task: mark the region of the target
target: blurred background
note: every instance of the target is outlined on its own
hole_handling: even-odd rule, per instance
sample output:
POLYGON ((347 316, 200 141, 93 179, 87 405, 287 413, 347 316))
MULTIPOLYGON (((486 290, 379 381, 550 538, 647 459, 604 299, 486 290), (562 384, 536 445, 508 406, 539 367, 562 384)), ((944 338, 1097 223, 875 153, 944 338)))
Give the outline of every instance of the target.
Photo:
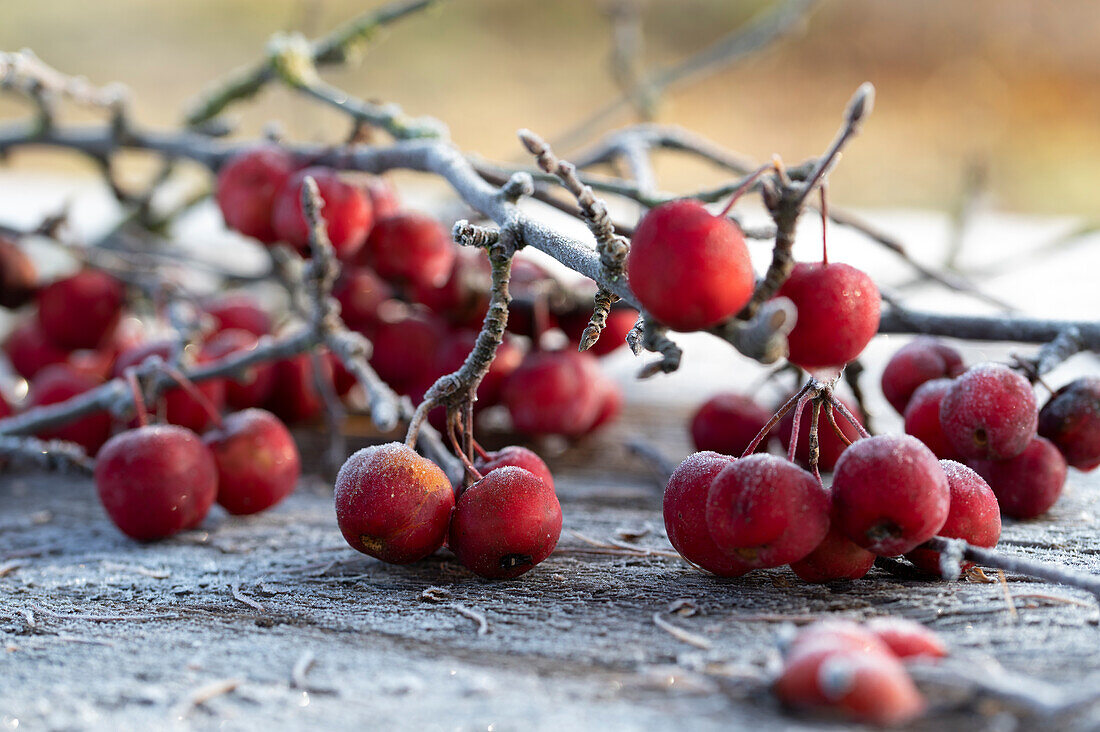
MULTIPOLYGON (((777 153, 791 163, 821 151, 838 125, 843 106, 860 81, 873 81, 878 91, 875 113, 832 177, 833 200, 858 206, 952 209, 976 180, 997 208, 1026 212, 1091 215, 1100 209, 1100 4, 1090 0, 925 0, 915 3, 884 3, 879 0, 820 0, 801 13, 789 32, 759 52, 666 90, 651 109, 653 121, 679 124, 759 160, 777 153)), ((520 160, 514 130, 527 126, 554 141, 622 95, 611 64, 615 12, 628 14, 616 27, 636 45, 629 67, 642 77, 668 69, 761 16, 776 12, 785 2, 709 0, 454 0, 393 25, 355 68, 326 72, 331 81, 362 97, 400 103, 411 114, 431 114, 447 122, 458 145, 499 160, 520 160)), ((380 3, 349 0, 98 0, 40 0, 5 3, 0 49, 29 48, 61 71, 83 74, 95 82, 122 81, 133 90, 135 119, 158 127, 177 124, 187 103, 206 82, 257 58, 271 33, 295 29, 313 37, 380 3)), ((278 120, 290 135, 302 139, 335 140, 346 135, 346 124, 329 112, 271 87, 253 103, 234 107, 242 135, 256 135, 267 120, 278 120)), ((657 161, 663 188, 688 190, 718 181, 716 172, 667 155, 657 161)), ((95 173, 84 161, 66 153, 18 152, 12 160, 17 169, 95 173)), ((636 108, 626 103, 574 141, 591 143, 600 132, 640 119, 636 108)), ((9 119, 29 112, 21 101, 0 98, 0 117, 9 119)))

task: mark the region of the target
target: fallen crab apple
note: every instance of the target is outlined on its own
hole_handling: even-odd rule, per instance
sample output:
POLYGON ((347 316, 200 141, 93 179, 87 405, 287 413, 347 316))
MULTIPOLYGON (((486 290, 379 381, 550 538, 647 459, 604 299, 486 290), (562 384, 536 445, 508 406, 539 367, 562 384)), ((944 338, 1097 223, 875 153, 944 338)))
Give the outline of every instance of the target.
POLYGON ((449 479, 436 465, 400 442, 360 449, 347 460, 337 476, 334 498, 338 523, 347 543, 358 551, 392 564, 406 564, 425 558, 440 548, 446 541, 460 563, 479 576, 494 579, 510 579, 522 575, 547 558, 556 546, 562 526, 562 512, 547 468, 540 458, 529 450, 514 446, 484 455, 478 464, 487 472, 463 490, 456 501, 449 479))

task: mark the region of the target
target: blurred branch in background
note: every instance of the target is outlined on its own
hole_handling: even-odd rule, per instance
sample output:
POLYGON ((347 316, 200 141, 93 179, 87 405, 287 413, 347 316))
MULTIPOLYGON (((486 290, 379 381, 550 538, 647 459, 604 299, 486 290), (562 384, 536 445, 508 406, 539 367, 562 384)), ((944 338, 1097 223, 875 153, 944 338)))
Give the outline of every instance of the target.
MULTIPOLYGON (((785 0, 774 8, 758 16, 745 25, 737 28, 710 46, 674 65, 655 71, 631 84, 631 89, 581 121, 554 140, 551 146, 570 150, 588 138, 625 107, 633 105, 649 118, 658 98, 670 89, 731 65, 765 47, 777 39, 802 27, 802 22, 817 0, 785 0)), ((615 76, 620 85, 634 78, 633 70, 639 63, 630 56, 641 46, 640 38, 634 42, 631 37, 637 30, 637 8, 622 11, 621 6, 635 5, 627 0, 621 0, 611 14, 614 23, 634 27, 630 30, 615 29, 616 49, 614 57, 615 76), (624 44, 628 50, 619 49, 620 44, 624 44)))

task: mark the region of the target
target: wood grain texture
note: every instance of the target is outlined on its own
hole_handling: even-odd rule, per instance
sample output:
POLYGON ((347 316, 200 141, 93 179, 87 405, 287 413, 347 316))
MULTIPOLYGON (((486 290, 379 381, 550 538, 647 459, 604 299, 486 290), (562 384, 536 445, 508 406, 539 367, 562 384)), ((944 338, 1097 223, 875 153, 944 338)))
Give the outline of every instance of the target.
MULTIPOLYGON (((392 567, 355 553, 343 543, 334 520, 329 485, 308 477, 293 497, 270 513, 242 520, 215 510, 202 528, 157 544, 139 545, 120 536, 102 514, 89 481, 21 473, 0 477, 0 722, 17 719, 28 728, 130 728, 166 725, 182 717, 184 727, 286 729, 354 723, 374 728, 551 729, 815 728, 836 723, 783 713, 765 689, 778 660, 775 639, 787 625, 823 616, 914 618, 941 633, 965 665, 1034 677, 1023 687, 1056 704, 1100 690, 1099 611, 1087 594, 1008 576, 1016 611, 1010 613, 1000 583, 902 581, 877 569, 862 580, 825 586, 805 585, 785 569, 762 571, 737 580, 714 579, 673 558, 644 551, 669 551, 659 511, 660 491, 620 444, 628 434, 651 432, 674 457, 687 452, 680 415, 636 407, 622 424, 553 460, 566 521, 558 552, 518 582, 488 582, 466 573, 447 551, 410 567, 392 567), (618 552, 589 544, 571 532, 600 542, 636 545, 640 550, 618 552)), ((1094 529, 1098 480, 1074 472, 1066 498, 1043 520, 1006 525, 1003 549, 1100 572, 1100 539, 1094 529)), ((1037 719, 1010 696, 977 693, 963 683, 924 680, 934 710, 916 729, 1004 729, 1016 722, 1053 728, 1093 728, 1100 720, 1091 704, 1076 704, 1056 716, 1037 719)))

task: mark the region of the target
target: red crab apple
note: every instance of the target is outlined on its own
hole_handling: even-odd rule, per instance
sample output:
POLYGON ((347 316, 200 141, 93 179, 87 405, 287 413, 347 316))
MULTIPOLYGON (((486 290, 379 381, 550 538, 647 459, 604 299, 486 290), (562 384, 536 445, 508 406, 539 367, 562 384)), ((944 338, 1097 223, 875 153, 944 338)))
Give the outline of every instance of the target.
POLYGON ((55 344, 48 339, 35 317, 24 321, 15 327, 4 342, 3 349, 16 373, 25 379, 30 380, 42 369, 49 365, 65 362, 69 356, 69 351, 55 344))
POLYGON ((271 318, 256 299, 244 292, 232 292, 209 300, 204 303, 203 309, 215 322, 215 333, 232 328, 247 331, 258 337, 271 333, 271 318))
POLYGON ((33 262, 16 243, 5 238, 0 238, 0 307, 13 309, 21 307, 33 298, 37 287, 37 271, 33 262))
POLYGON ((272 225, 273 209, 276 197, 298 165, 291 154, 273 145, 265 145, 238 153, 225 163, 218 172, 216 190, 216 199, 227 226, 265 244, 276 243, 278 237, 272 225))
MULTIPOLYGON (((250 367, 238 378, 228 378, 224 381, 225 401, 231 408, 240 410, 261 406, 269 397, 274 385, 275 376, 273 367, 269 362, 250 367)), ((249 331, 231 328, 217 332, 204 344, 203 350, 210 359, 220 359, 229 355, 255 349, 259 339, 249 331)))
POLYGON ((1033 389, 1026 379, 1005 366, 988 363, 975 366, 957 378, 942 399, 940 407, 940 419, 945 435, 958 454, 967 459, 986 459, 1001 460, 1018 456, 1036 434, 1038 418, 1037 403, 1033 389))
POLYGON ((271 413, 260 409, 250 409, 226 415, 221 425, 207 432, 202 439, 210 450, 217 466, 218 478, 217 502, 230 513, 238 515, 252 514, 268 509, 283 500, 295 489, 300 473, 300 456, 294 441, 285 425, 271 413))
POLYGON ((788 361, 810 371, 839 368, 858 357, 877 331, 880 317, 881 299, 879 291, 869 276, 861 270, 844 263, 801 263, 796 264, 779 291, 778 296, 789 298, 797 308, 797 322, 788 336, 788 361))
POLYGON ((443 545, 455 504, 454 493, 447 477, 439 467, 403 444, 390 443, 360 450, 348 458, 337 477, 334 496, 338 524, 348 544, 358 551, 390 563, 405 564, 419 560, 433 553, 443 545))
POLYGON ((896 657, 904 659, 921 657, 938 658, 947 656, 947 650, 942 640, 937 634, 917 622, 903 618, 891 617, 880 617, 869 620, 865 627, 886 644, 896 657))
MULTIPOLYGON (((96 374, 78 369, 67 363, 49 365, 41 370, 30 383, 27 404, 28 408, 60 403, 102 385, 105 381, 96 374)), ((94 456, 111 435, 111 417, 106 411, 98 411, 55 428, 37 433, 39 438, 66 440, 80 445, 89 456, 94 456)))
POLYGON ((357 262, 371 267, 383 278, 427 288, 442 287, 450 275, 456 258, 456 248, 445 229, 434 218, 418 213, 407 212, 394 215, 376 223, 357 262))
POLYGON ((379 319, 379 309, 382 303, 394 296, 393 288, 367 267, 347 267, 334 289, 333 295, 341 305, 341 319, 351 329, 371 338, 379 319))
POLYGON ((109 517, 122 532, 138 541, 148 541, 167 537, 201 523, 215 499, 217 492, 217 469, 213 456, 196 434, 184 428, 171 425, 142 426, 114 435, 102 448, 97 456, 94 475, 98 494, 109 517))
POLYGON ((925 708, 924 700, 911 678, 897 658, 882 653, 823 648, 814 653, 803 655, 788 662, 773 688, 781 702, 789 706, 803 708, 830 708, 861 721, 884 726, 898 725, 918 717, 925 708))
POLYGON ((914 391, 904 411, 904 429, 906 433, 918 438, 940 459, 957 459, 959 455, 954 446, 945 433, 940 418, 941 402, 953 385, 953 379, 939 378, 925 382, 914 391))
POLYGON ((379 176, 365 176, 357 180, 370 200, 375 220, 379 221, 397 214, 400 210, 400 201, 396 190, 386 179, 379 176))
POLYGON ((697 201, 684 199, 662 204, 650 210, 640 222, 633 237, 626 265, 631 286, 643 307, 660 321, 675 330, 690 331, 712 326, 736 314, 751 298, 754 286, 754 273, 744 237, 739 228, 725 217, 712 215, 697 201))
POLYGON ((728 464, 712 481, 706 500, 705 521, 711 537, 718 548, 754 568, 775 567, 802 559, 821 543, 828 531, 830 503, 828 494, 812 474, 785 460, 768 454, 754 454, 728 464))
POLYGON ((447 333, 446 325, 435 314, 420 307, 409 307, 401 302, 390 300, 380 305, 373 340, 373 349, 370 360, 371 365, 383 380, 400 393, 406 393, 431 381, 437 372, 437 352, 447 333))
POLYGON ((538 477, 550 488, 554 489, 554 481, 551 473, 545 462, 534 452, 526 447, 512 445, 485 454, 474 462, 475 468, 484 475, 500 467, 509 466, 522 468, 538 477))
POLYGON ((1062 493, 1067 473, 1067 463, 1055 445, 1044 437, 1034 437, 1022 453, 1013 458, 1002 460, 970 460, 967 464, 986 480, 996 496, 1003 514, 1016 519, 1030 519, 1045 513, 1054 505, 1062 493))
POLYGON ((528 354, 505 383, 503 397, 517 431, 528 435, 557 434, 576 437, 587 433, 600 415, 606 396, 602 388, 603 375, 600 371, 597 360, 591 355, 574 351, 537 351, 528 354))
POLYGON ((833 497, 837 527, 854 543, 878 555, 893 556, 909 552, 936 534, 947 520, 950 504, 950 491, 947 476, 935 455, 916 438, 906 435, 880 435, 858 440, 843 453, 837 463, 833 479, 833 497))
POLYGON ((413 300, 424 305, 438 315, 445 318, 451 323, 461 327, 476 328, 480 326, 489 308, 489 294, 491 283, 491 267, 484 253, 463 247, 458 251, 449 274, 444 282, 437 286, 421 281, 413 281, 410 294, 413 300))
POLYGON ((622 390, 618 384, 603 373, 597 383, 598 397, 600 405, 595 418, 585 434, 591 433, 614 421, 622 413, 624 398, 622 390))
POLYGON ((884 369, 881 379, 881 385, 884 396, 899 414, 904 414, 906 407, 917 388, 933 379, 953 378, 964 372, 965 368, 961 355, 954 349, 934 338, 921 336, 900 348, 891 358, 884 369))
POLYGON ((690 429, 695 449, 701 451, 712 451, 739 457, 771 418, 771 413, 749 396, 730 392, 718 394, 707 400, 692 417, 690 429))
POLYGON ((814 583, 825 583, 844 579, 852 580, 861 578, 869 572, 875 562, 875 555, 852 542, 834 526, 830 526, 828 533, 818 546, 805 557, 790 564, 792 571, 803 581, 814 583))
POLYGON ((108 274, 95 270, 86 269, 48 285, 38 292, 38 320, 44 334, 58 346, 68 350, 79 349, 94 349, 100 346, 114 330, 120 319, 125 293, 122 284, 108 274))
POLYGON ((1095 469, 1100 463, 1100 377, 1085 377, 1074 380, 1054 393, 1039 413, 1038 431, 1040 435, 1052 441, 1064 455, 1069 465, 1086 472, 1095 469))
POLYGON ((312 177, 316 182, 323 204, 321 212, 329 239, 338 258, 342 261, 351 261, 362 247, 373 224, 371 204, 363 190, 343 180, 336 171, 321 167, 311 167, 295 172, 289 177, 276 197, 273 208, 272 223, 275 235, 305 254, 309 252, 309 229, 302 206, 301 198, 305 177, 312 177))
MULTIPOLYGON (((321 394, 317 388, 313 353, 303 353, 274 363, 274 385, 265 407, 288 424, 310 421, 320 415, 324 407, 324 402, 321 394)), ((320 378, 334 384, 335 378, 332 359, 327 354, 320 354, 316 361, 320 366, 320 378)))
POLYGON ((555 547, 562 527, 562 515, 560 505, 554 490, 535 474, 520 467, 506 465, 492 470, 462 493, 457 501, 451 522, 448 542, 461 564, 480 576, 493 579, 511 579, 524 574, 549 556, 555 547))
MULTIPOLYGON (((971 468, 951 460, 941 460, 941 464, 948 479, 950 494, 950 507, 947 519, 937 533, 943 537, 961 539, 974 546, 990 548, 996 545, 1001 531, 1000 509, 994 492, 982 477, 971 468)), ((929 549, 918 548, 906 554, 907 560, 923 571, 936 576, 940 575, 940 553, 929 549)), ((973 562, 963 562, 960 566, 964 570, 972 566, 973 562)))
POLYGON ((664 492, 663 513, 667 536, 675 549, 686 560, 718 576, 740 577, 754 568, 738 557, 723 550, 712 539, 705 520, 707 496, 713 481, 724 468, 733 462, 735 458, 717 453, 704 451, 689 455, 672 474, 664 492))
MULTIPOLYGON (((506 382, 523 360, 524 354, 515 339, 506 334, 497 348, 495 357, 477 391, 478 400, 475 406, 481 408, 499 403, 506 382)), ((469 330, 450 332, 439 345, 434 378, 453 372, 460 368, 475 345, 479 333, 469 330)))

